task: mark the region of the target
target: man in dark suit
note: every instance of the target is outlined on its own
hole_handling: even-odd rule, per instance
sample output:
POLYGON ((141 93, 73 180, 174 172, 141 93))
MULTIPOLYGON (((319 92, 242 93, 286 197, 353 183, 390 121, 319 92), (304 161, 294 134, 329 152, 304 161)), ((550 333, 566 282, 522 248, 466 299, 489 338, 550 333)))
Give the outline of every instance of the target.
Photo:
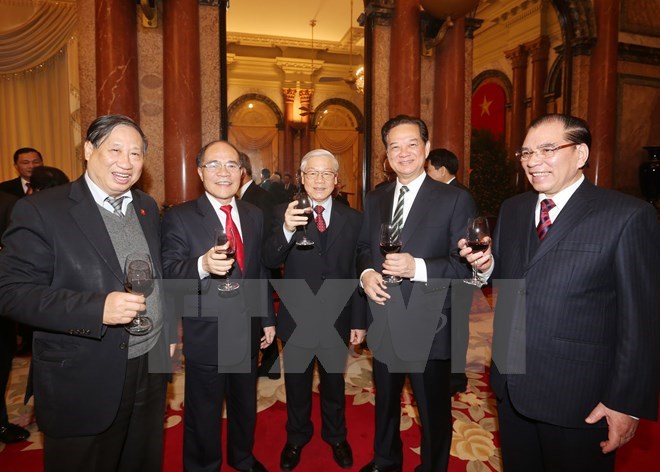
POLYGON ((497 396, 504 468, 508 471, 553 470, 580 471, 614 471, 615 450, 633 438, 640 417, 653 419, 657 416, 658 397, 659 281, 660 252, 658 248, 660 233, 653 207, 642 201, 611 190, 597 188, 582 175, 589 158, 591 135, 585 121, 574 117, 554 114, 540 117, 532 123, 518 155, 533 190, 503 202, 491 250, 473 254, 460 240, 461 254, 492 279, 508 279, 500 288, 496 310, 491 383, 497 396))
POLYGON ((143 192, 130 189, 141 176, 147 144, 143 131, 127 116, 107 115, 98 118, 90 125, 84 147, 87 170, 77 181, 37 193, 16 203, 0 256, 0 312, 35 327, 31 376, 27 396, 34 394, 36 418, 44 437, 44 463, 46 471, 69 471, 160 470, 162 463, 163 429, 167 377, 162 373, 153 373, 152 355, 157 353, 168 359, 168 346, 162 335, 167 332, 160 301, 158 283, 150 298, 125 292, 122 266, 128 254, 136 252, 150 253, 156 277, 161 278, 159 223, 159 212, 155 201, 143 192), (142 336, 131 336, 124 327, 144 310, 154 324, 154 330, 142 336))
MULTIPOLYGON (((256 421, 256 367, 258 350, 274 342, 275 322, 271 307, 267 318, 247 317, 247 310, 239 304, 248 279, 268 278, 261 260, 261 250, 263 242, 263 214, 257 207, 235 198, 239 188, 243 171, 239 161, 239 151, 228 142, 214 141, 203 147, 197 155, 198 173, 206 191, 196 200, 169 209, 163 220, 163 264, 166 277, 174 279, 195 279, 199 281, 201 298, 193 316, 186 312, 183 322, 185 366, 184 449, 184 469, 189 471, 220 470, 222 462, 221 439, 223 398, 227 400, 228 430, 227 463, 240 471, 266 471, 264 467, 252 454, 256 421), (215 245, 214 232, 217 228, 232 229, 238 232, 235 242, 236 258, 229 258, 215 245), (220 297, 217 289, 219 277, 239 280, 242 288, 234 297, 220 297), (247 371, 234 371, 229 356, 248 360, 247 371), (236 339, 246 341, 230 350, 225 343, 236 339), (261 337, 262 326, 265 334, 261 337)), ((263 307, 272 306, 264 289, 261 301, 263 307)))
POLYGON ((468 188, 462 184, 455 178, 459 167, 457 158, 453 152, 443 148, 439 148, 431 150, 427 158, 426 173, 432 178, 437 181, 452 185, 458 188, 468 191, 468 188))
POLYGON ((30 185, 30 181, 32 170, 36 167, 43 165, 43 160, 40 152, 35 149, 26 147, 16 150, 13 156, 14 166, 19 174, 17 178, 0 183, 0 191, 14 195, 18 197, 22 197, 31 192, 30 185))
POLYGON ((282 181, 283 186, 285 191, 287 195, 288 201, 292 201, 294 197, 297 192, 297 185, 294 181, 292 175, 289 173, 284 173, 282 181))
MULTIPOLYGON (((5 394, 9 376, 12 366, 12 361, 16 348, 16 330, 14 321, 3 316, 0 316, 0 395, 3 395, 0 399, 0 441, 8 444, 26 440, 30 434, 26 429, 9 422, 6 405, 5 394)), ((0 192, 0 237, 9 225, 11 211, 18 197, 4 192, 0 192)), ((0 242, 0 251, 2 246, 0 242)))
MULTIPOLYGON (((239 198, 258 207, 262 211, 264 220, 264 239, 268 239, 271 229, 275 202, 269 192, 257 185, 253 180, 252 168, 250 159, 247 154, 240 152, 240 164, 243 170, 243 174, 239 191, 239 198)), ((278 342, 274 342, 262 350, 261 363, 258 369, 258 376, 262 377, 266 376, 273 380, 279 379, 281 375, 279 372, 270 373, 271 367, 279 360, 278 342)), ((271 277, 276 278, 281 278, 280 267, 270 270, 271 277)))
MULTIPOLYGON (((395 288, 409 301, 413 288, 434 298, 434 292, 447 289, 449 279, 463 278, 469 274, 467 266, 461 262, 455 245, 464 233, 467 219, 474 214, 475 206, 470 194, 435 181, 425 174, 424 167, 430 146, 427 127, 421 119, 400 115, 389 120, 382 128, 382 138, 390 165, 398 177, 396 181, 382 186, 368 194, 365 200, 364 221, 358 243, 358 268, 365 293, 374 304, 383 305, 394 302, 395 288), (389 253, 384 259, 379 248, 379 229, 385 221, 397 226, 403 244, 400 253, 389 253), (383 274, 403 277, 401 286, 388 287, 383 280, 383 274)), ((416 360, 421 369, 408 372, 419 410, 422 427, 421 455, 422 463, 416 470, 432 472, 447 470, 452 432, 449 388, 450 358, 449 326, 439 323, 429 352, 416 360)), ((374 459, 360 471, 401 471, 403 458, 400 434, 400 397, 406 374, 399 369, 393 370, 374 353, 373 371, 376 394, 374 459)), ((388 330, 385 335, 395 339, 397 326, 406 326, 406 313, 388 313, 388 330)), ((441 322, 450 316, 450 295, 446 296, 444 309, 441 300, 437 310, 442 309, 441 322)), ((372 339, 368 343, 388 344, 389 339, 372 339)))
MULTIPOLYGON (((326 150, 318 149, 306 153, 301 162, 302 183, 311 200, 314 217, 311 223, 305 210, 296 208, 297 201, 276 207, 273 230, 264 247, 264 260, 269 267, 278 267, 284 263, 285 279, 304 279, 314 293, 318 292, 326 279, 355 279, 356 246, 361 224, 361 215, 349 207, 333 202, 332 195, 336 182, 339 164, 335 156, 326 150), (308 224, 307 235, 315 243, 312 250, 296 246, 296 228, 308 224)), ((287 403, 287 442, 281 454, 281 470, 290 471, 298 465, 303 447, 311 440, 313 433, 311 418, 314 360, 301 372, 296 372, 288 367, 287 353, 296 347, 293 340, 284 350, 284 362, 287 403)), ((334 459, 340 467, 347 468, 353 465, 352 451, 346 439, 347 433, 345 418, 345 390, 343 372, 334 371, 319 360, 318 367, 321 382, 322 438, 331 445, 334 459)), ((334 326, 344 343, 361 344, 366 333, 365 303, 356 290, 345 305, 334 326)), ((283 343, 287 343, 296 328, 296 324, 284 300, 278 315, 278 334, 283 343)), ((329 333, 319 333, 318 339, 328 338, 329 333)))

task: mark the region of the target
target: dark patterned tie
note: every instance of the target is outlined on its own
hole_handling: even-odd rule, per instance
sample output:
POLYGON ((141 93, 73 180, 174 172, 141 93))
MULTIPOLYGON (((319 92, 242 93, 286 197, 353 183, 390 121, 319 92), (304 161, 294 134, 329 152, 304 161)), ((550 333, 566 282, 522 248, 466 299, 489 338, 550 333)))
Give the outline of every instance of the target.
POLYGON ((409 190, 407 186, 401 186, 400 191, 395 211, 392 218, 391 224, 396 228, 394 236, 398 236, 400 234, 403 223, 403 218, 404 196, 409 190))
POLYGON ((117 216, 122 217, 124 217, 124 213, 122 211, 122 204, 124 197, 114 198, 109 196, 104 200, 106 201, 114 208, 114 212, 117 216))
POLYGON ((326 225, 325 221, 322 215, 323 211, 324 211, 324 207, 319 205, 314 206, 314 211, 316 214, 315 221, 318 231, 321 233, 325 232, 327 228, 326 225))
POLYGON ((537 233, 540 240, 543 240, 549 230, 552 223, 549 216, 549 211, 556 206, 552 199, 545 199, 541 201, 540 210, 540 217, 539 222, 537 228, 537 233))
POLYGON ((226 217, 225 230, 228 235, 234 233, 234 241, 231 243, 235 245, 236 256, 236 261, 242 273, 244 270, 244 247, 240 233, 238 230, 231 216, 232 205, 223 205, 220 209, 225 213, 226 217))

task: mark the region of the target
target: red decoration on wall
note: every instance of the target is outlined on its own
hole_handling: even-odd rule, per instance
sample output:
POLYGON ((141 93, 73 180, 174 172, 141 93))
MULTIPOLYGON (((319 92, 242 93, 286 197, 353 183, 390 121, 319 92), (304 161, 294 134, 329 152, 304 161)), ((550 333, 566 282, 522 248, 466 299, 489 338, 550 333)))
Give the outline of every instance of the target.
POLYGON ((487 83, 478 87, 472 98, 472 129, 488 129, 497 137, 503 136, 505 129, 505 92, 497 83, 487 83))

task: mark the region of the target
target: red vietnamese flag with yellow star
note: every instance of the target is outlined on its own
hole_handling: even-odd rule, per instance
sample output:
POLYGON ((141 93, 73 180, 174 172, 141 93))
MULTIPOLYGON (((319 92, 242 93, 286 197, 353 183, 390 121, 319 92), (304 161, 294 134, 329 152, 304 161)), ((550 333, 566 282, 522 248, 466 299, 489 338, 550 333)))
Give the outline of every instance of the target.
POLYGON ((472 100, 472 129, 489 129, 496 137, 503 136, 505 128, 505 94, 503 89, 495 83, 487 83, 480 86, 473 95, 472 100))

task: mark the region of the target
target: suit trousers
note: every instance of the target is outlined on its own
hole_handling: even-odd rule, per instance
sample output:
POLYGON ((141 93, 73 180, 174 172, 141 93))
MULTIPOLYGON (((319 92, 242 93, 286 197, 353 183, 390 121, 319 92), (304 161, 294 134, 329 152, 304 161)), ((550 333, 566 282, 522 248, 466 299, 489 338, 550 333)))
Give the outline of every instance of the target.
POLYGON ((16 336, 15 321, 0 316, 0 394, 3 396, 0 399, 0 427, 9 423, 8 419, 5 396, 9 377, 12 367, 12 361, 16 348, 16 336))
POLYGON ((217 365, 200 364, 187 360, 185 367, 184 445, 183 458, 185 472, 216 472, 220 470, 222 462, 222 401, 226 399, 227 421, 227 462, 231 467, 241 470, 248 470, 253 467, 255 460, 252 454, 256 421, 256 406, 257 356, 252 358, 250 373, 219 373, 217 365))
POLYGON ((80 437, 56 438, 44 435, 44 472, 156 472, 162 470, 165 405, 167 386, 167 374, 152 374, 148 372, 148 353, 128 361, 122 395, 116 418, 107 430, 97 435, 80 437))
MULTIPOLYGON (((309 442, 313 435, 313 425, 311 421, 312 397, 312 387, 315 361, 313 359, 304 373, 288 373, 286 365, 286 356, 284 356, 285 383, 287 404, 287 442, 297 446, 303 446, 309 442)), ((335 444, 346 440, 347 432, 345 418, 345 385, 343 373, 330 373, 325 370, 321 362, 317 362, 320 379, 320 400, 322 424, 321 435, 324 441, 331 444, 335 444)))
POLYGON ((376 391, 375 410, 376 429, 374 443, 375 454, 374 463, 383 468, 401 467, 403 462, 403 453, 400 432, 401 394, 406 374, 409 376, 419 411, 422 432, 421 445, 421 465, 416 468, 416 472, 436 472, 447 471, 452 434, 451 399, 449 392, 450 360, 428 360, 423 373, 390 373, 386 364, 373 359, 373 372, 376 391))
POLYGON ((499 426, 504 470, 508 472, 581 472, 588 471, 597 472, 614 471, 615 452, 603 455, 599 443, 607 438, 608 432, 607 428, 568 428, 536 421, 521 414, 513 407, 507 387, 506 395, 498 403, 499 426))

